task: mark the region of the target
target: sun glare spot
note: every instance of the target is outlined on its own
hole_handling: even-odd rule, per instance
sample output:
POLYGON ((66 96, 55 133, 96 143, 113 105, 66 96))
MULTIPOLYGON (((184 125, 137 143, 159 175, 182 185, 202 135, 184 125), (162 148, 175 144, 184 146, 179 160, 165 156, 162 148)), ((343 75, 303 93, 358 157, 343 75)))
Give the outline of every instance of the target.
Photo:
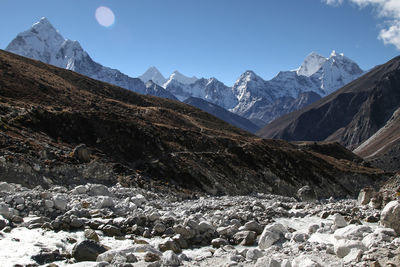
POLYGON ((101 6, 97 8, 95 14, 96 19, 100 25, 104 26, 105 27, 109 27, 113 25, 115 20, 115 16, 113 12, 110 8, 103 6, 101 6))

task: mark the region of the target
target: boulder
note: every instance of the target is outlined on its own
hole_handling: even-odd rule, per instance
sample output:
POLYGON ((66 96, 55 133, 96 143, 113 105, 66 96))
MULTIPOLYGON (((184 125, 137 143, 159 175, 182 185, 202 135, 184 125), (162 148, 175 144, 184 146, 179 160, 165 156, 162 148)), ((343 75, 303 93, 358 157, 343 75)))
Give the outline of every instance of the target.
POLYGON ((334 225, 334 226, 336 229, 345 227, 346 225, 347 227, 347 223, 345 219, 342 215, 337 213, 336 215, 335 213, 332 217, 334 225))
POLYGON ((300 255, 302 256, 299 256, 294 259, 293 260, 291 264, 292 267, 321 267, 321 265, 319 263, 305 255, 300 255))
POLYGON ((115 236, 121 236, 123 235, 121 229, 115 226, 111 225, 105 225, 101 230, 103 231, 104 235, 112 237, 115 236))
POLYGON ((352 249, 359 249, 365 252, 366 248, 362 242, 360 241, 354 240, 350 240, 342 239, 335 242, 334 247, 334 251, 336 255, 340 258, 343 258, 349 254, 352 249))
POLYGON ((84 234, 85 238, 89 240, 93 240, 94 241, 99 242, 99 237, 95 231, 91 229, 85 229, 84 234))
POLYGON ((64 211, 65 211, 68 203, 68 197, 62 194, 55 194, 57 195, 53 196, 54 207, 59 210, 64 211))
POLYGON ((269 256, 265 256, 260 258, 259 258, 254 266, 257 267, 281 267, 281 263, 274 259, 273 259, 269 256))
POLYGON ((96 196, 109 196, 111 195, 110 192, 106 186, 101 184, 94 184, 90 185, 88 192, 89 195, 96 196))
POLYGON ((90 153, 88 149, 85 144, 80 144, 74 148, 73 153, 72 151, 74 158, 75 158, 79 161, 83 163, 86 163, 90 161, 90 153))
POLYGON ((110 208, 114 207, 114 201, 112 197, 108 196, 101 196, 99 199, 100 203, 100 207, 103 208, 110 208))
POLYGON ((334 232, 334 237, 338 240, 343 239, 358 240, 362 240, 364 236, 364 234, 369 233, 373 232, 372 231, 371 227, 370 227, 366 225, 357 225, 351 224, 343 228, 339 229, 334 232))
POLYGON ((106 247, 97 242, 96 242, 92 240, 85 240, 80 242, 75 245, 72 251, 72 255, 78 262, 83 261, 96 261, 97 257, 101 254, 107 251, 106 247))
POLYGON ((0 192, 4 192, 11 193, 15 191, 15 190, 14 186, 13 186, 6 182, 0 182, 0 192))
POLYGON ((98 256, 96 260, 98 262, 105 262, 112 263, 121 262, 134 263, 138 261, 136 257, 133 253, 135 252, 135 247, 127 247, 129 248, 119 249, 115 249, 109 250, 99 255, 98 256))
POLYGON ((244 226, 240 227, 239 230, 241 231, 245 230, 249 231, 253 231, 257 233, 258 235, 262 233, 263 231, 263 226, 257 222, 255 221, 250 221, 246 223, 245 222, 244 226))
POLYGON ((226 239, 220 238, 216 238, 211 241, 211 243, 212 247, 217 248, 219 248, 229 244, 229 243, 226 239))
POLYGON ((252 261, 256 260, 264 256, 263 255, 263 254, 261 250, 257 248, 249 248, 246 253, 246 259, 252 261))
POLYGON ((161 259, 159 254, 158 254, 151 252, 146 252, 144 256, 144 261, 147 262, 155 262, 160 260, 161 259))
POLYGON ((358 196, 357 203, 359 205, 367 205, 375 195, 376 194, 375 190, 369 187, 368 187, 361 190, 358 196))
POLYGON ((252 246, 254 243, 257 237, 257 236, 256 232, 252 231, 241 231, 234 234, 233 239, 235 243, 236 244, 240 244, 246 246, 252 246))
POLYGON ((343 261, 345 264, 356 263, 360 261, 363 254, 363 250, 356 248, 352 248, 348 254, 343 258, 343 261))
POLYGON ((160 251, 164 252, 170 250, 176 253, 180 253, 182 252, 180 247, 179 246, 173 239, 169 238, 163 240, 159 243, 159 247, 160 251))
POLYGON ((381 219, 380 221, 383 226, 386 227, 393 229, 399 236, 400 234, 400 202, 396 200, 388 203, 384 208, 381 213, 381 219))
POLYGON ((161 259, 163 267, 164 266, 180 266, 182 263, 181 259, 172 251, 166 251, 163 255, 161 259))
POLYGON ((317 198, 315 191, 309 186, 304 186, 297 191, 297 195, 301 201, 307 202, 311 202, 316 200, 317 198))
POLYGON ((260 237, 259 242, 259 248, 262 249, 266 249, 271 246, 276 242, 288 232, 286 228, 281 224, 277 223, 273 223, 275 224, 268 225, 264 228, 263 232, 260 237))
POLYGON ((57 250, 50 252, 41 252, 38 254, 31 257, 32 261, 33 260, 40 265, 42 265, 56 261, 66 260, 65 259, 65 257, 61 255, 59 251, 57 250))
POLYGON ((7 221, 0 216, 0 231, 4 229, 7 225, 7 221))
POLYGON ((82 185, 79 185, 77 186, 73 189, 71 191, 72 194, 84 194, 88 191, 87 190, 86 186, 82 185))

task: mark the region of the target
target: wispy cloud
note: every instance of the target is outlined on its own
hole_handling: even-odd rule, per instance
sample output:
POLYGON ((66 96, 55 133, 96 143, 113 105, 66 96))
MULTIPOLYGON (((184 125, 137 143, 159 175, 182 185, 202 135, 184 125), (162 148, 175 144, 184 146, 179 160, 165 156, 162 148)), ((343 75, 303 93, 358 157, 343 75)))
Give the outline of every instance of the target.
MULTIPOLYGON (((378 16, 385 19, 386 28, 383 28, 380 32, 378 38, 386 44, 391 44, 396 46, 400 51, 400 0, 346 0, 357 5, 362 8, 368 6, 373 6, 378 12, 378 16)), ((336 6, 341 5, 345 0, 323 0, 321 1, 329 5, 336 6)))

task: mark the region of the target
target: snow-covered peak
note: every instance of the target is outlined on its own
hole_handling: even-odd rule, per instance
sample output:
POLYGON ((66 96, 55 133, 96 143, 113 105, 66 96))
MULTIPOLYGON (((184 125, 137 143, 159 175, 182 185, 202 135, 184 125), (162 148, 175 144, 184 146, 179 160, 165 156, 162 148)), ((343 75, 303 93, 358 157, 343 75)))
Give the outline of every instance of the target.
POLYGON ((197 81, 198 79, 198 78, 194 76, 192 77, 188 77, 182 74, 178 71, 174 71, 170 76, 167 82, 165 83, 167 83, 172 80, 174 80, 182 84, 191 84, 197 81))
POLYGON ((300 67, 297 71, 297 74, 309 77, 319 70, 322 66, 327 60, 328 59, 324 57, 315 52, 312 52, 312 53, 308 55, 300 67))
POLYGON ((64 43, 65 39, 51 24, 46 18, 42 18, 39 22, 33 24, 31 28, 17 35, 17 37, 7 46, 6 50, 11 52, 42 61, 46 63, 52 63, 52 58, 57 52, 60 46, 64 43))
POLYGON ((142 80, 144 82, 150 81, 150 80, 157 84, 157 85, 162 86, 167 80, 156 67, 152 66, 144 73, 140 76, 138 78, 142 80))

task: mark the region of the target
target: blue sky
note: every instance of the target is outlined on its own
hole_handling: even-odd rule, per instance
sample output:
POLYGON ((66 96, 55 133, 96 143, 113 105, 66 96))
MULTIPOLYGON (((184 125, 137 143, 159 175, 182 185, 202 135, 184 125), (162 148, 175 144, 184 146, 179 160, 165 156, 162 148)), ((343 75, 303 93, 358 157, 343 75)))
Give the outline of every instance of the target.
POLYGON ((176 69, 188 76, 207 77, 215 77, 230 86, 245 70, 252 70, 265 79, 270 79, 281 70, 290 70, 298 67, 310 52, 315 51, 327 57, 333 49, 344 54, 358 63, 362 68, 367 69, 382 63, 400 54, 395 45, 385 43, 378 38, 380 32, 395 15, 383 15, 379 6, 367 4, 362 8, 356 3, 370 0, 292 0, 121 0, 117 1, 105 0, 66 1, 46 0, 1 0, 0 19, 0 48, 4 49, 16 34, 27 29, 42 17, 47 17, 66 39, 78 40, 94 60, 106 66, 116 68, 129 75, 135 77, 141 74, 150 66, 156 66, 166 77, 176 69), (110 27, 101 26, 95 19, 95 10, 100 6, 107 6, 115 13, 115 23, 110 27))

